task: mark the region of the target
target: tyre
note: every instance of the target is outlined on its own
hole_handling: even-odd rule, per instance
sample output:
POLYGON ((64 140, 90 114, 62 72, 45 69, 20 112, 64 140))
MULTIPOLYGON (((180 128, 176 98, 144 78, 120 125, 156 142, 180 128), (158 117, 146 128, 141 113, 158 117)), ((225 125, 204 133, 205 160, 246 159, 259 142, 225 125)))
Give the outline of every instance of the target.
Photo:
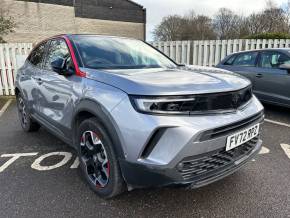
POLYGON ((21 125, 22 129, 27 132, 31 132, 38 131, 40 127, 40 125, 32 119, 30 115, 28 110, 27 105, 24 99, 21 95, 22 94, 18 94, 17 97, 17 101, 18 115, 21 125))
POLYGON ((125 183, 122 177, 121 171, 118 163, 116 155, 114 151, 112 141, 109 136, 106 130, 96 118, 92 118, 85 120, 79 125, 77 137, 78 153, 79 158, 80 162, 80 169, 85 179, 93 191, 97 193, 97 195, 103 198, 108 199, 118 195, 125 191, 125 183))

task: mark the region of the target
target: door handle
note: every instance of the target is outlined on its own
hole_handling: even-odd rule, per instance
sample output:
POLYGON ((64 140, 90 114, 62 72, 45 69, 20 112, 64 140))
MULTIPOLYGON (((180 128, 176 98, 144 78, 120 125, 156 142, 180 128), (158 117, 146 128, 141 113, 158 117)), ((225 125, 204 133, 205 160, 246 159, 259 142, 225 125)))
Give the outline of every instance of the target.
POLYGON ((262 78, 264 76, 260 73, 259 73, 257 74, 256 75, 257 78, 262 78))
POLYGON ((43 82, 41 78, 37 77, 33 77, 40 86, 43 82))

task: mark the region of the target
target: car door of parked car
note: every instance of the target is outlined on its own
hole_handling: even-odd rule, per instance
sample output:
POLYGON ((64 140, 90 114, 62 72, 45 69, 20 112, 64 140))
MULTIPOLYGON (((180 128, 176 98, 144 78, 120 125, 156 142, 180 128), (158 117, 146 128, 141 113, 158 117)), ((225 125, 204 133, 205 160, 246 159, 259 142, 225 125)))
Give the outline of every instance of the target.
POLYGON ((290 57, 284 53, 276 51, 263 51, 260 52, 255 81, 256 91, 257 96, 262 100, 267 102, 290 106, 290 93, 289 89, 290 85, 290 73, 284 69, 280 69, 281 64, 290 64, 290 57))
POLYGON ((44 122, 48 122, 47 125, 51 124, 50 125, 53 131, 54 131, 61 136, 66 136, 69 130, 70 120, 73 108, 72 97, 74 93, 73 88, 73 78, 76 78, 72 75, 67 75, 60 74, 56 72, 52 69, 51 63, 59 58, 64 58, 66 67, 74 72, 74 68, 68 47, 64 39, 54 39, 50 40, 48 49, 43 68, 44 68, 43 73, 41 77, 41 84, 40 88, 41 98, 39 102, 39 113, 44 122))
POLYGON ((237 73, 251 80, 254 90, 255 88, 255 83, 256 67, 258 54, 257 50, 253 52, 248 52, 238 53, 233 55, 222 64, 220 64, 216 67, 218 67, 237 73))
POLYGON ((36 46, 36 47, 31 53, 27 59, 24 68, 20 69, 17 76, 19 77, 19 84, 21 87, 23 93, 22 94, 24 98, 28 103, 27 105, 29 108, 31 114, 37 113, 39 109, 39 103, 38 105, 39 99, 39 77, 42 73, 42 67, 45 53, 46 49, 46 42, 44 42, 36 46))

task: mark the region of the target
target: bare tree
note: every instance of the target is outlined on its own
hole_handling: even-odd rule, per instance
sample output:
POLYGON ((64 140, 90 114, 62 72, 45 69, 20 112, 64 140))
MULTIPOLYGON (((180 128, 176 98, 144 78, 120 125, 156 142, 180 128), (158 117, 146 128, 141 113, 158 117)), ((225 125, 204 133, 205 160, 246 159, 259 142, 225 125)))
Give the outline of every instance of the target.
POLYGON ((191 12, 191 13, 184 17, 184 18, 186 22, 183 28, 183 38, 186 40, 200 40, 215 39, 216 35, 213 29, 212 23, 212 19, 210 17, 203 15, 197 15, 196 16, 194 12, 191 12))
POLYGON ((267 1, 267 6, 262 12, 256 13, 251 14, 247 19, 247 24, 249 31, 250 34, 266 33, 273 32, 271 33, 278 32, 289 33, 289 13, 284 10, 283 9, 278 7, 271 1, 267 1))
POLYGON ((171 16, 165 17, 159 25, 155 29, 153 33, 155 40, 184 40, 207 39, 215 39, 216 37, 215 32, 213 31, 211 18, 203 15, 195 15, 194 11, 190 11, 187 15, 183 17, 175 15, 176 16, 171 16))
POLYGON ((219 39, 230 39, 239 37, 240 33, 239 32, 239 28, 238 28, 242 22, 242 17, 237 15, 232 11, 229 9, 225 8, 221 8, 215 16, 214 15, 213 24, 214 28, 217 34, 219 39))
POLYGON ((163 18, 162 22, 154 29, 153 33, 155 40, 169 41, 182 40, 182 27, 184 24, 184 19, 181 17, 177 15, 172 15, 174 16, 170 16, 163 18))
POLYGON ((266 0, 266 6, 262 11, 245 16, 239 15, 226 8, 220 8, 213 18, 203 15, 198 15, 192 10, 183 17, 177 15, 165 17, 160 24, 155 29, 153 33, 156 40, 195 40, 218 39, 227 39, 242 38, 263 33, 271 33, 275 34, 280 33, 290 33, 290 0, 288 0, 288 6, 279 7, 271 0, 266 0))

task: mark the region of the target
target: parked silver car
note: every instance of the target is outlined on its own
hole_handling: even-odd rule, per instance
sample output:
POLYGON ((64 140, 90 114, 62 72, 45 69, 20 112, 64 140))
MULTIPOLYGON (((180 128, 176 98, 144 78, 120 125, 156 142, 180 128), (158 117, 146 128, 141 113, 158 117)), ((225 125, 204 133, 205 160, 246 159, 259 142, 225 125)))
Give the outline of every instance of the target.
POLYGON ((274 48, 276 49, 264 49, 240 52, 232 54, 228 56, 216 66, 219 68, 226 69, 244 76, 251 80, 253 87, 254 94, 262 101, 267 103, 290 107, 290 93, 289 89, 290 85, 290 49, 274 48))
POLYGON ((259 137, 260 125, 264 118, 263 107, 253 94, 250 81, 228 71, 209 68, 201 68, 178 65, 163 54, 144 42, 126 38, 86 35, 61 35, 46 40, 37 45, 17 74, 16 89, 20 121, 24 131, 37 131, 41 125, 77 150, 80 159, 81 169, 90 187, 101 197, 108 198, 115 196, 126 189, 131 190, 135 188, 181 184, 198 187, 211 183, 232 173, 253 157, 261 147, 261 141, 259 137))

